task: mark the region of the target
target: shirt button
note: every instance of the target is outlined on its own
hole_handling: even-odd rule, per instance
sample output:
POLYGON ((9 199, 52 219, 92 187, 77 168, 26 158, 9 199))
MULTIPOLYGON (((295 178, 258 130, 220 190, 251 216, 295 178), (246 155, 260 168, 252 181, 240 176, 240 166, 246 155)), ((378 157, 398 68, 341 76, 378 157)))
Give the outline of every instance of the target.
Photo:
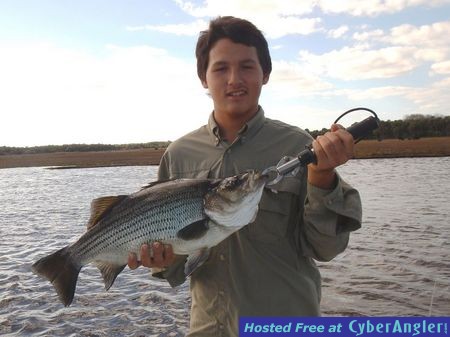
POLYGON ((223 290, 219 290, 219 295, 223 296, 224 295, 224 291, 223 290))
POLYGON ((219 324, 219 329, 222 330, 224 329, 224 325, 223 324, 219 324))
POLYGON ((220 258, 221 261, 225 261, 225 255, 224 254, 220 254, 219 258, 220 258))

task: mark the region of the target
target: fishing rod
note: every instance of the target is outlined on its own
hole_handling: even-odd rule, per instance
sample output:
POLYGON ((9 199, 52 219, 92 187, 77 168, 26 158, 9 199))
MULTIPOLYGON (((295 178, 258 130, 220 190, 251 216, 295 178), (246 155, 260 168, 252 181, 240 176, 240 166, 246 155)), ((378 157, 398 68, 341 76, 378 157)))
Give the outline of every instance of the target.
MULTIPOLYGON (((262 174, 276 174, 275 178, 267 183, 266 186, 271 186, 277 184, 285 176, 289 174, 295 175, 300 167, 308 165, 308 164, 317 162, 317 158, 311 145, 308 145, 305 150, 299 153, 296 158, 283 157, 277 165, 268 168, 263 171, 262 174)), ((354 124, 346 129, 353 137, 355 144, 379 127, 380 122, 377 114, 372 110, 367 108, 359 107, 348 110, 341 115, 334 121, 334 125, 344 116, 355 111, 366 111, 371 113, 373 115, 368 117, 360 122, 354 124)))

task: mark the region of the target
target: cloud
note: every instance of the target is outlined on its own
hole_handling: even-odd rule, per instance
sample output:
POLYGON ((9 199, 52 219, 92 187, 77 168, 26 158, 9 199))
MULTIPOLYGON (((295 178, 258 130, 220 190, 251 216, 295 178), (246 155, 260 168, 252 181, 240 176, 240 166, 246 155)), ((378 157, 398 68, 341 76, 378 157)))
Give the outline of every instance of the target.
POLYGON ((359 42, 364 43, 369 41, 376 40, 383 36, 384 34, 383 30, 381 29, 377 29, 375 30, 369 31, 357 32, 353 34, 353 39, 359 42))
POLYGON ((409 47, 388 47, 375 50, 371 50, 364 46, 358 46, 354 47, 346 47, 319 55, 306 51, 300 51, 300 59, 304 66, 319 74, 329 77, 348 81, 355 80, 386 78, 390 78, 402 75, 409 72, 418 67, 419 62, 410 56, 416 49, 409 47))
POLYGON ((447 60, 447 61, 436 63, 431 66, 432 75, 433 74, 450 74, 450 60, 447 60))
MULTIPOLYGON (((192 2, 180 0, 176 0, 177 5, 185 12, 191 16, 198 18, 213 18, 219 16, 230 15, 247 19, 252 22, 265 33, 268 38, 278 38, 292 34, 307 35, 317 31, 323 30, 321 25, 322 21, 317 17, 301 17, 311 13, 314 8, 315 0, 287 0, 283 1, 265 0, 249 0, 245 1, 235 0, 224 1, 220 0, 208 0, 202 5, 196 6, 192 2)), ((158 30, 166 30, 172 27, 162 26, 158 30)), ((158 27, 151 27, 154 29, 158 27)))
POLYGON ((313 11, 316 0, 286 0, 282 1, 272 0, 248 0, 244 1, 240 0, 230 0, 226 1, 220 0, 206 0, 203 5, 197 6, 189 1, 179 0, 175 0, 176 4, 184 11, 188 14, 195 17, 214 17, 220 15, 232 15, 242 17, 264 16, 271 15, 281 16, 302 15, 309 14, 313 11))
POLYGON ((345 33, 349 31, 349 27, 347 25, 343 25, 335 29, 329 30, 327 34, 328 36, 333 38, 336 39, 341 38, 345 33))
MULTIPOLYGON (((287 17, 272 17, 264 19, 259 18, 253 19, 249 18, 253 23, 263 31, 268 38, 279 38, 291 34, 307 35, 317 31, 321 30, 321 18, 299 18, 291 16, 287 17)), ((198 36, 199 32, 208 28, 208 22, 202 19, 198 19, 192 23, 182 24, 155 25, 133 26, 129 26, 125 29, 129 31, 147 30, 156 31, 178 35, 191 36, 198 36)))
POLYGON ((450 3, 448 0, 368 0, 364 1, 356 0, 337 1, 333 0, 286 0, 282 1, 276 0, 231 0, 227 1, 219 0, 206 0, 203 5, 194 5, 191 1, 175 0, 176 4, 184 11, 190 15, 196 17, 213 17, 219 15, 232 15, 244 17, 260 16, 270 14, 278 16, 304 16, 310 14, 316 9, 321 9, 324 13, 335 14, 348 14, 354 16, 374 16, 399 12, 406 8, 419 6, 434 7, 450 3))
POLYGON ((414 105, 414 113, 435 114, 439 114, 448 115, 448 92, 450 92, 450 76, 430 85, 418 86, 383 86, 364 89, 342 89, 330 90, 319 93, 322 97, 345 97, 353 101, 385 101, 394 98, 399 98, 411 103, 414 105))
POLYGON ((434 7, 450 3, 448 0, 369 0, 364 1, 356 0, 336 1, 334 0, 320 0, 316 3, 324 13, 335 14, 349 14, 353 16, 368 16, 372 17, 384 14, 390 14, 399 12, 407 8, 419 6, 434 7))
POLYGON ((273 70, 270 79, 269 84, 265 90, 271 92, 279 97, 290 98, 314 94, 323 90, 330 89, 333 87, 331 83, 325 81, 315 74, 309 72, 306 68, 295 62, 279 61, 273 61, 273 70))
MULTIPOLYGON (((207 26, 207 20, 218 16, 230 15, 248 19, 263 31, 267 37, 275 39, 294 34, 303 35, 308 35, 316 32, 325 31, 321 17, 307 17, 313 13, 318 14, 319 10, 326 14, 348 14, 354 16, 376 16, 381 14, 399 12, 409 7, 422 6, 439 6, 450 2, 449 0, 377 0, 367 1, 351 0, 347 1, 321 0, 286 0, 282 1, 272 0, 230 0, 225 2, 221 0, 208 0, 199 5, 183 0, 174 0, 180 9, 197 20, 189 23, 158 25, 130 26, 126 28, 131 31, 142 30, 152 30, 180 35, 197 36, 199 31, 204 30, 207 26)), ((336 39, 341 37, 350 29, 345 24, 335 29, 329 30, 328 36, 336 39)), ((369 33, 355 33, 354 38, 362 40, 369 38, 368 34, 380 33, 376 31, 369 33)))
MULTIPOLYGON (((428 62, 444 62, 450 58, 450 22, 439 22, 428 25, 414 26, 409 24, 396 26, 386 32, 380 29, 357 32, 352 35, 356 44, 321 54, 314 54, 308 51, 300 51, 300 60, 304 65, 316 73, 327 77, 349 81, 354 80, 392 78, 410 73, 428 62)), ((444 66, 444 65, 435 66, 432 70, 440 72, 444 66)))
POLYGON ((191 36, 198 36, 199 32, 204 30, 208 28, 208 22, 202 19, 199 19, 193 22, 185 24, 179 24, 157 25, 131 26, 127 26, 126 29, 129 31, 134 31, 147 30, 156 31, 178 35, 191 36))
POLYGON ((427 87, 411 89, 405 96, 417 105, 420 113, 437 114, 448 115, 448 94, 450 91, 450 77, 448 77, 438 81, 427 87))
POLYGON ((110 45, 105 48, 103 57, 96 56, 47 44, 33 44, 18 46, 0 46, 0 89, 2 96, 0 103, 3 125, 7 125, 0 135, 0 144, 9 145, 58 144, 78 142, 95 143, 124 143, 174 139, 202 124, 206 118, 206 114, 211 108, 210 102, 204 93, 195 73, 195 61, 178 59, 172 56, 165 50, 143 45, 128 48, 110 45))
POLYGON ((412 47, 416 51, 410 56, 418 59, 428 61, 441 61, 450 56, 450 21, 438 22, 427 25, 417 26, 406 24, 393 27, 387 33, 380 29, 369 31, 357 32, 353 34, 354 40, 360 43, 364 43, 374 47, 382 45, 388 45, 402 47, 412 47))

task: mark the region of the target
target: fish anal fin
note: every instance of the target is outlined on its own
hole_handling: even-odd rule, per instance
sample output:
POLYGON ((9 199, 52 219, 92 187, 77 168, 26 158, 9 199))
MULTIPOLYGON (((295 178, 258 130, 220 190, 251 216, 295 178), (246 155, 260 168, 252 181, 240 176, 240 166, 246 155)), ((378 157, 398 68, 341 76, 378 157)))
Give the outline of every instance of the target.
POLYGON ((186 277, 190 276, 195 270, 199 267, 208 259, 209 255, 209 249, 207 248, 203 248, 189 255, 185 263, 184 272, 186 277))
POLYGON ((128 196, 124 195, 120 195, 118 196, 108 196, 102 197, 95 199, 91 202, 91 215, 89 220, 87 224, 87 230, 88 230, 95 226, 106 213, 128 196))
POLYGON ((120 265, 99 261, 98 261, 94 263, 100 271, 104 280, 105 288, 107 291, 112 286, 118 274, 122 272, 126 265, 120 265))
POLYGON ((206 233, 209 228, 208 223, 209 219, 206 218, 192 223, 183 228, 177 232, 177 237, 184 240, 192 240, 197 239, 201 237, 206 233))

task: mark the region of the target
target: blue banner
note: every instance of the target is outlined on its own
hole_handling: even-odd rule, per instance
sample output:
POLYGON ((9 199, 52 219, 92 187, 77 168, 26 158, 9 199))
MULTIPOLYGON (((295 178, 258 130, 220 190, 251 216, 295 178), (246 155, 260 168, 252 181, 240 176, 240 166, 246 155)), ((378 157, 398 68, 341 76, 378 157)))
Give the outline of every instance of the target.
POLYGON ((274 336, 286 337, 297 336, 309 336, 319 337, 332 336, 355 337, 370 337, 374 336, 381 337, 410 337, 417 336, 422 337, 426 336, 441 337, 441 336, 450 337, 450 317, 241 317, 239 327, 239 337, 274 336))

